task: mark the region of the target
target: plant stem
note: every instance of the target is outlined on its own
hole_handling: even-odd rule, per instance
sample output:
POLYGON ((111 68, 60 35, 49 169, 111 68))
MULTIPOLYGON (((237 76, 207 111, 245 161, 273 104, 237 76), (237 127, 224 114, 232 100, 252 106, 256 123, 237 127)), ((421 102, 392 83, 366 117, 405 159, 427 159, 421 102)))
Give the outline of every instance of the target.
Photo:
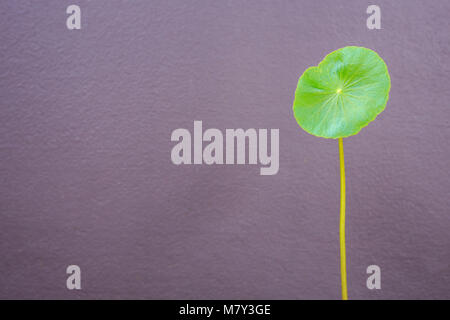
POLYGON ((345 173, 344 154, 343 143, 342 138, 339 138, 339 147, 340 169, 340 185, 341 189, 340 206, 340 242, 340 254, 341 276, 342 300, 348 300, 347 289, 346 261, 345 231, 345 202, 346 196, 345 189, 345 173))

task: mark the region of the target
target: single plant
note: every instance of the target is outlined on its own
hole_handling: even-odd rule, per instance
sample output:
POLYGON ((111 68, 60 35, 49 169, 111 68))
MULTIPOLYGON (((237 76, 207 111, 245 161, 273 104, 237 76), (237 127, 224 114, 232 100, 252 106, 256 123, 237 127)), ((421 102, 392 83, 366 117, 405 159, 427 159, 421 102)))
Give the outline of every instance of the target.
POLYGON ((345 172, 343 142, 342 138, 348 137, 356 134, 373 120, 384 110, 389 97, 390 85, 390 78, 386 64, 377 53, 367 48, 352 46, 348 46, 329 53, 317 66, 308 68, 299 79, 296 91, 293 107, 294 115, 299 126, 309 133, 315 136, 339 140, 340 178, 341 193, 340 212, 340 247, 341 269, 342 299, 348 300, 347 287, 346 264, 345 229, 345 172))

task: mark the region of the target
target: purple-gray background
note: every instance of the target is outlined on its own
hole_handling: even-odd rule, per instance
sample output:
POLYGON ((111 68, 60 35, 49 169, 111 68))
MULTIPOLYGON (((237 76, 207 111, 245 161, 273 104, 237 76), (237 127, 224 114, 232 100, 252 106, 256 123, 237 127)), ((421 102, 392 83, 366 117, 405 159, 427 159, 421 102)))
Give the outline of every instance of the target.
POLYGON ((358 135, 345 140, 348 193, 347 229, 349 297, 355 299, 450 298, 450 241, 449 194, 450 82, 449 1, 323 1, 197 1, 193 0, 51 1, 1 1, 0 14, 0 298, 87 298, 284 299, 340 298, 338 231, 339 199, 338 141, 312 137, 299 128, 292 114, 292 102, 298 78, 307 67, 317 64, 328 52, 347 45, 359 45, 375 49, 387 63, 393 84, 386 110, 358 135), (193 120, 202 120, 204 128, 280 128, 280 170, 276 176, 259 176, 259 166, 175 166, 170 161, 171 133, 176 128, 193 128, 193 120), (82 267, 82 291, 67 291, 65 268, 72 263, 82 267), (82 11, 82 30, 70 31, 65 27, 67 5, 79 4, 82 11), (382 290, 366 289, 366 266, 377 263, 382 269, 382 290), (366 29, 367 5, 379 4, 382 11, 382 31, 366 29))

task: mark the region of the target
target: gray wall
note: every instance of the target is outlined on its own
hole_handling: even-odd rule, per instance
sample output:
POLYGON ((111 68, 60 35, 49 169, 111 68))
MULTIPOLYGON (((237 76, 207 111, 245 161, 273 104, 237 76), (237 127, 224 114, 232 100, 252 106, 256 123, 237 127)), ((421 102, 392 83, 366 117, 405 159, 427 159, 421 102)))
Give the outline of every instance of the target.
POLYGON ((0 298, 65 298, 340 299, 338 231, 339 201, 338 141, 312 137, 299 128, 291 112, 297 79, 307 67, 317 64, 328 52, 347 45, 365 46, 376 50, 388 64, 393 85, 386 110, 358 135, 345 140, 348 193, 347 234, 349 297, 361 299, 430 298, 450 298, 450 247, 449 191, 450 83, 449 1, 338 1, 334 0, 294 1, 156 1, 57 0, 51 1, 2 1, 0 5, 0 298), (260 176, 258 166, 175 166, 170 162, 171 132, 178 127, 192 130, 193 120, 202 120, 204 128, 280 128, 280 170, 276 176, 260 176), (77 3, 82 8, 82 31, 68 31, 65 25, 67 5, 77 3), (67 291, 65 268, 72 263, 82 268, 82 291, 67 291), (382 269, 382 290, 370 291, 366 288, 366 266, 377 263, 382 269), (369 4, 380 4, 382 11, 382 30, 367 30, 365 10, 369 4))

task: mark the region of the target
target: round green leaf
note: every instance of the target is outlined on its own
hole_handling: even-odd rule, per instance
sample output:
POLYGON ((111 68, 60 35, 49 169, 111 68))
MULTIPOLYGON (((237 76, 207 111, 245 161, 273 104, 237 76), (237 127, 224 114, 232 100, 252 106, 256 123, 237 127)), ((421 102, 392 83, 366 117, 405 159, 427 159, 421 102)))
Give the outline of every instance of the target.
POLYGON ((355 135, 377 117, 384 109, 389 98, 390 82, 387 66, 377 53, 369 49, 361 47, 350 46, 339 49, 328 54, 318 66, 308 68, 299 79, 293 107, 294 115, 298 123, 304 130, 313 135, 326 138, 340 138, 355 135))

